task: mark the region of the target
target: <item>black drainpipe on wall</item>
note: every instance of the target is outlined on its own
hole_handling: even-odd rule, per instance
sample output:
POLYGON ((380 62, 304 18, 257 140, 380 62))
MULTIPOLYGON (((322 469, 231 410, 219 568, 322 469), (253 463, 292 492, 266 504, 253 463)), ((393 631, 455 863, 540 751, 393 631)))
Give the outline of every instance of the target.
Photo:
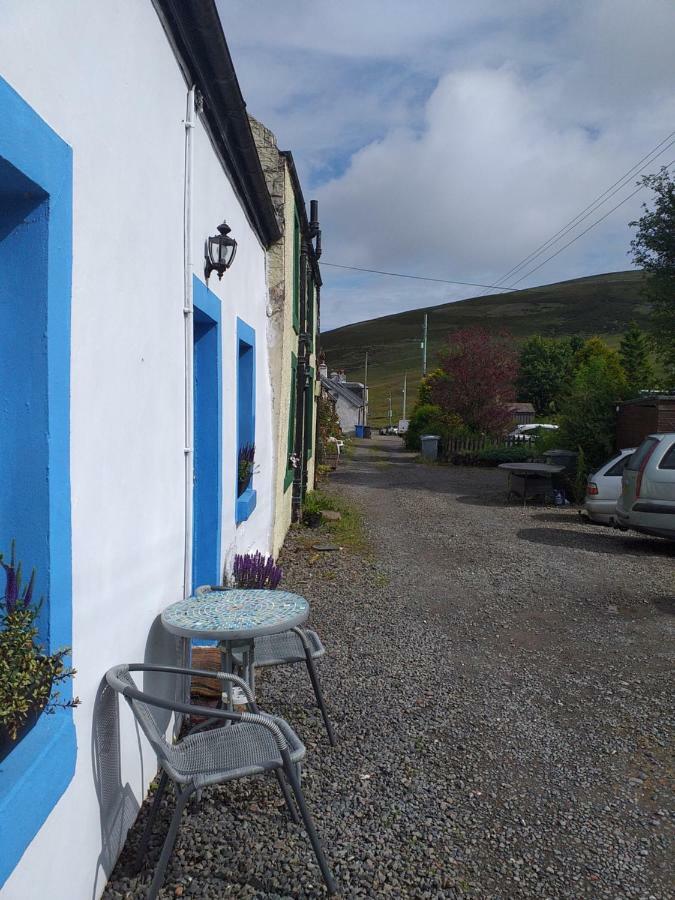
POLYGON ((292 495, 292 518, 294 522, 300 521, 302 512, 303 488, 306 483, 305 426, 306 401, 305 397, 308 354, 306 302, 307 254, 303 235, 301 239, 300 267, 299 328, 298 356, 296 376, 296 416, 294 450, 296 461, 294 472, 292 495))

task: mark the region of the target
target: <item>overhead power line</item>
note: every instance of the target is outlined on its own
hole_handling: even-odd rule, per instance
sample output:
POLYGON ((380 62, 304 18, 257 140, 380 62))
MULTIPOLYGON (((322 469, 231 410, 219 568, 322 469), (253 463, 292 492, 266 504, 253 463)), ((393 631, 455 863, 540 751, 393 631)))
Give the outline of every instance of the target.
POLYGON ((454 280, 423 276, 398 273, 359 267, 332 263, 322 261, 321 266, 327 266, 335 268, 343 269, 387 276, 441 283, 477 287, 492 288, 503 291, 510 291, 516 289, 508 287, 500 287, 496 285, 478 283, 454 280))
MULTIPOLYGON (((592 229, 603 221, 617 209, 645 188, 642 184, 640 186, 585 229, 540 263, 518 279, 513 285, 517 285, 562 252, 572 244, 578 240, 592 229)), ((675 163, 675 158, 666 165, 666 169, 675 163)))
POLYGON ((551 247, 567 234, 584 221, 613 196, 626 186, 627 182, 645 169, 659 156, 666 152, 675 142, 675 131, 673 131, 644 156, 617 180, 598 196, 560 229, 497 280, 496 286, 500 286, 508 279, 551 247))

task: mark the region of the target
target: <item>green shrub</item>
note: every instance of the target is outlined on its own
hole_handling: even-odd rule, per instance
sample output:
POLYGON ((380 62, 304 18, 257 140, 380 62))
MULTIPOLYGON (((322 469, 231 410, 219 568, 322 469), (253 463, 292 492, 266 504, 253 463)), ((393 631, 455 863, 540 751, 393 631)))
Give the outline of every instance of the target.
POLYGON ((317 527, 321 522, 321 510, 336 510, 335 502, 329 495, 317 490, 306 492, 302 506, 302 521, 304 525, 311 527, 317 527))
POLYGON ((405 437, 406 450, 419 452, 421 448, 420 441, 421 436, 425 434, 438 434, 441 438, 441 445, 446 444, 449 436, 460 432, 462 428, 462 422, 459 416, 453 413, 446 413, 439 406, 428 403, 420 403, 414 408, 405 437))
MULTIPOLYGON (((561 426, 560 437, 565 447, 582 448, 587 464, 592 468, 599 466, 609 458, 614 449, 616 416, 616 403, 624 397, 626 389, 625 377, 614 357, 597 354, 581 364, 565 397, 560 416, 561 426)), ((588 341, 584 346, 586 350, 592 341, 588 341)))
POLYGON ((306 492, 303 502, 303 512, 314 513, 324 510, 336 510, 335 501, 329 496, 321 491, 314 490, 306 492))
POLYGON ((532 458, 533 454, 532 448, 527 446, 516 446, 512 447, 497 448, 481 451, 477 454, 480 461, 496 466, 502 463, 511 462, 523 462, 532 458))
POLYGON ((0 725, 7 733, 12 741, 16 740, 17 734, 33 713, 52 712, 59 706, 76 705, 79 701, 59 702, 57 693, 53 688, 73 675, 75 671, 64 665, 64 658, 68 651, 62 650, 50 655, 36 642, 37 630, 35 623, 38 611, 36 607, 22 607, 0 616, 0 725))
POLYGON ((456 465, 488 467, 495 467, 502 463, 513 462, 525 462, 532 458, 534 452, 529 445, 525 445, 514 447, 499 447, 478 451, 462 451, 452 454, 449 461, 456 465))
POLYGON ((412 451, 420 451, 420 438, 423 433, 434 433, 434 426, 436 430, 436 434, 440 430, 443 413, 439 406, 429 403, 423 403, 416 406, 409 421, 408 429, 405 435, 405 445, 407 450, 412 451))
POLYGON ((531 448, 532 457, 542 458, 547 451, 555 449, 571 449, 562 442, 561 431, 557 430, 541 429, 534 439, 531 443, 531 448))
POLYGON ((14 541, 12 541, 11 559, 8 563, 0 553, 0 564, 5 571, 6 585, 4 594, 0 599, 0 744, 15 741, 21 729, 42 712, 52 713, 57 707, 77 706, 80 700, 60 701, 55 686, 73 676, 76 672, 65 665, 64 661, 69 652, 66 648, 50 654, 37 641, 38 630, 36 624, 41 604, 32 604, 35 570, 24 590, 21 585, 21 564, 16 565, 14 541))
POLYGON ((342 432, 336 411, 335 402, 321 394, 317 400, 317 460, 320 465, 334 458, 336 453, 335 444, 328 438, 342 439, 342 432))

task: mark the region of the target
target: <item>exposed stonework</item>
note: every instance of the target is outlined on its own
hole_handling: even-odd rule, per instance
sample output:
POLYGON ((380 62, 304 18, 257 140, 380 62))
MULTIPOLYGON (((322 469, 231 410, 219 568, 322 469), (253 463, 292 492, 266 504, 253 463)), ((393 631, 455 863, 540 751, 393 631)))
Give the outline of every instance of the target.
POLYGON ((285 200, 284 191, 285 165, 283 159, 279 153, 276 137, 273 132, 249 114, 249 120, 268 188, 280 226, 283 232, 285 222, 284 213, 284 204, 285 200))
POLYGON ((278 552, 291 519, 291 491, 284 488, 288 442, 288 415, 293 387, 291 380, 291 355, 297 352, 297 335, 293 328, 292 316, 293 288, 293 228, 295 199, 285 157, 280 153, 274 133, 254 118, 248 116, 266 182, 282 233, 281 239, 268 248, 266 255, 268 295, 267 316, 267 331, 272 399, 273 430, 275 435, 275 468, 278 476, 275 491, 275 523, 272 536, 273 554, 278 552))
MULTIPOLYGON (((276 138, 273 132, 249 114, 250 124, 266 182, 282 232, 282 238, 269 248, 267 255, 267 274, 269 295, 268 316, 272 319, 283 316, 285 299, 285 212, 286 195, 285 190, 286 168, 285 160, 279 152, 276 138)), ((270 346, 275 346, 281 336, 273 328, 270 332, 270 346)))

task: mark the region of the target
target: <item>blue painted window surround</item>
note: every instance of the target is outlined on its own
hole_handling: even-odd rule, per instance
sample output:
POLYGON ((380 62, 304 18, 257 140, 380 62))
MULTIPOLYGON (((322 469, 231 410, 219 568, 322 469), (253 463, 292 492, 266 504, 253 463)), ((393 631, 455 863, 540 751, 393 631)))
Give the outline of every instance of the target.
MULTIPOLYGON (((72 150, 1 77, 0 82, 0 363, 0 550, 8 551, 12 537, 16 538, 18 555, 27 569, 37 566, 37 595, 46 597, 40 623, 40 638, 52 650, 71 645, 72 629, 71 588, 71 529, 69 440, 70 436, 70 324, 72 253, 72 150)), ((44 716, 0 764, 0 887, 4 883, 72 779, 77 753, 73 713, 69 708, 44 716)), ((60 687, 62 699, 72 697, 72 684, 69 680, 60 687)))
POLYGON ((222 482, 222 422, 221 305, 219 300, 196 275, 193 279, 194 400, 193 455, 194 475, 193 498, 193 554, 192 567, 193 589, 202 584, 218 584, 221 580, 220 563, 222 482))
MULTIPOLYGON (((236 467, 238 470, 238 452, 245 444, 255 444, 255 414, 256 388, 255 379, 256 373, 255 330, 237 317, 237 453, 236 467)), ((249 518, 256 506, 256 492, 253 486, 254 475, 251 479, 247 488, 241 495, 237 497, 237 479, 235 475, 235 519, 237 524, 249 518)))

